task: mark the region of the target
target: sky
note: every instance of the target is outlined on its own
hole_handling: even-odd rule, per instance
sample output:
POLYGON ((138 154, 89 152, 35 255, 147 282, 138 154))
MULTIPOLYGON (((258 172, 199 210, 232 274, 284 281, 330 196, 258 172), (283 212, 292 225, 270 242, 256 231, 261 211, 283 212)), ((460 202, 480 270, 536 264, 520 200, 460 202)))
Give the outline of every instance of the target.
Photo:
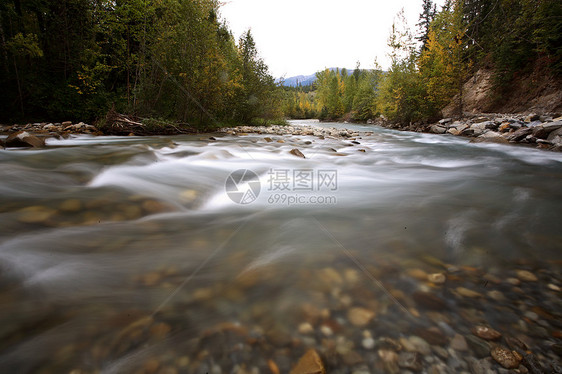
MULTIPOLYGON (((311 74, 329 67, 355 68, 358 60, 362 68, 374 68, 375 57, 383 68, 389 67, 387 41, 395 15, 403 8, 410 28, 415 29, 418 17, 422 10, 422 0, 248 0, 225 0, 220 10, 221 18, 226 21, 237 40, 246 29, 251 29, 260 55, 269 67, 271 75, 277 78, 311 74)), ((442 5, 445 0, 436 0, 437 5, 442 5)))

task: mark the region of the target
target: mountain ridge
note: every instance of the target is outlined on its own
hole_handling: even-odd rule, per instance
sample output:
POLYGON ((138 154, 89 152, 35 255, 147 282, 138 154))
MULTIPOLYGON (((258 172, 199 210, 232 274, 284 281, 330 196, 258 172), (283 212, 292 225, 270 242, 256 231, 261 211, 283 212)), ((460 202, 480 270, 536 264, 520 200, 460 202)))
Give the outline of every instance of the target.
MULTIPOLYGON (((282 83, 282 85, 288 87, 307 86, 313 84, 316 80, 316 72, 308 75, 298 75, 286 78, 280 78, 276 79, 276 83, 282 83)), ((332 67, 327 70, 334 71, 337 69, 342 70, 343 68, 332 67)), ((347 70, 348 74, 352 74, 355 69, 349 69, 345 68, 347 70)), ((322 71, 324 70, 319 70, 322 71)))

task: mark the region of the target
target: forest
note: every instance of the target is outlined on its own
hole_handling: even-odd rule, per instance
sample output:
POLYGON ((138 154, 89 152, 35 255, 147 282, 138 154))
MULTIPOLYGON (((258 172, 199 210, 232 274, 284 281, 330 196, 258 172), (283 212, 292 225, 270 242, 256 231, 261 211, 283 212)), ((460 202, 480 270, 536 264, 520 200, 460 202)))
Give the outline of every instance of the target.
POLYGON ((431 121, 440 117, 442 109, 454 100, 459 116, 462 112, 462 84, 481 68, 490 69, 493 73, 493 100, 500 101, 505 99, 518 79, 532 73, 545 79, 560 83, 562 72, 562 2, 555 0, 448 0, 439 11, 431 0, 424 0, 421 14, 415 28, 407 26, 403 11, 396 16, 388 40, 391 64, 386 72, 375 64, 375 69, 361 70, 358 65, 351 75, 344 69, 327 69, 316 74, 316 83, 307 87, 285 88, 284 112, 290 118, 314 118, 334 120, 365 121, 382 115, 391 122, 402 123, 431 121))
POLYGON ((382 116, 393 122, 429 121, 439 117, 442 109, 454 99, 458 101, 458 112, 462 112, 462 84, 483 66, 493 71, 495 100, 504 99, 517 79, 532 72, 559 83, 562 71, 562 3, 558 0, 449 0, 439 9, 429 0, 424 0, 418 24, 412 27, 406 24, 403 12, 397 15, 388 39, 390 67, 384 71, 375 63, 374 69, 329 69, 318 72, 314 86, 290 88, 277 85, 260 57, 250 29, 237 41, 219 16, 220 2, 216 0, 8 0, 0 2, 0 122, 55 120, 103 121, 109 111, 203 128, 234 124, 266 123, 283 117, 362 121, 382 116))
POLYGON ((226 25, 218 19, 219 0, 65 0, 55 1, 33 0, 7 0, 0 3, 0 121, 61 121, 66 120, 101 121, 109 111, 147 118, 159 119, 196 127, 214 127, 231 123, 247 123, 257 120, 281 118, 281 92, 268 71, 268 67, 259 56, 250 29, 237 42, 226 25))

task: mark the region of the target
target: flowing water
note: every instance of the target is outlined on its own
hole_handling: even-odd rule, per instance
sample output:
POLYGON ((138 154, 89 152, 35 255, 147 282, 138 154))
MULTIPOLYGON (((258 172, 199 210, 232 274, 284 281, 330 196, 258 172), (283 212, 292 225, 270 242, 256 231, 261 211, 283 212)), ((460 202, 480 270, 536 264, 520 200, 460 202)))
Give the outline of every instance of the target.
POLYGON ((419 352, 419 369, 398 361, 403 370, 473 371, 474 360, 488 358, 486 343, 471 332, 475 325, 489 325, 507 337, 518 338, 543 366, 560 364, 555 346, 561 342, 562 178, 562 154, 509 145, 474 144, 457 137, 394 131, 377 127, 300 121, 293 124, 348 128, 360 133, 355 139, 250 134, 158 137, 100 137, 78 136, 63 140, 48 140, 45 150, 0 150, 1 171, 0 190, 0 368, 2 373, 287 373, 307 349, 315 348, 330 373, 397 372, 395 356, 387 357, 388 341, 401 342, 402 351, 419 352), (468 340, 468 348, 450 346, 457 334, 468 340), (289 153, 294 147, 303 152, 304 159, 289 153), (422 339, 422 348, 408 346, 422 339))

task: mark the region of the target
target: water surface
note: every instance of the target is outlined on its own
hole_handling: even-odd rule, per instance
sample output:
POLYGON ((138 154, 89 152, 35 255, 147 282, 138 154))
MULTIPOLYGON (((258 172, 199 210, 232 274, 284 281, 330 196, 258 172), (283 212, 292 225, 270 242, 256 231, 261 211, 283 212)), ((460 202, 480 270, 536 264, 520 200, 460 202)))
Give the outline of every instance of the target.
MULTIPOLYGON (((475 144, 458 137, 394 131, 371 126, 295 121, 295 125, 347 128, 359 132, 357 137, 342 139, 310 136, 238 135, 151 137, 101 137, 79 136, 64 140, 49 140, 45 150, 0 150, 2 173, 0 184, 0 367, 3 372, 79 373, 161 372, 212 373, 270 372, 272 363, 286 373, 309 347, 320 352, 330 373, 393 371, 364 339, 387 337, 397 340, 423 335, 423 329, 437 329, 448 341, 430 346, 447 346, 455 333, 468 337, 472 327, 483 323, 524 340, 543 363, 558 360, 549 347, 560 342, 560 262, 562 255, 562 154, 508 145, 475 144), (246 204, 235 203, 224 188, 228 177, 235 170, 249 170, 259 177, 259 196, 246 204), (352 309, 371 312, 360 325, 350 315, 352 309), (516 282, 522 269, 533 274, 538 280, 516 282), (446 283, 431 282, 424 274, 444 274, 446 283), (474 290, 479 296, 465 296, 458 288, 474 290), (289 153, 295 147, 303 152, 305 160, 289 153), (433 308, 428 294, 438 297, 439 308, 433 308), (530 320, 529 311, 539 316, 530 320)), ((423 356, 423 369, 442 364, 444 372, 468 371, 469 359, 453 365, 435 350, 423 356)), ((479 356, 472 345, 464 356, 479 356)))

